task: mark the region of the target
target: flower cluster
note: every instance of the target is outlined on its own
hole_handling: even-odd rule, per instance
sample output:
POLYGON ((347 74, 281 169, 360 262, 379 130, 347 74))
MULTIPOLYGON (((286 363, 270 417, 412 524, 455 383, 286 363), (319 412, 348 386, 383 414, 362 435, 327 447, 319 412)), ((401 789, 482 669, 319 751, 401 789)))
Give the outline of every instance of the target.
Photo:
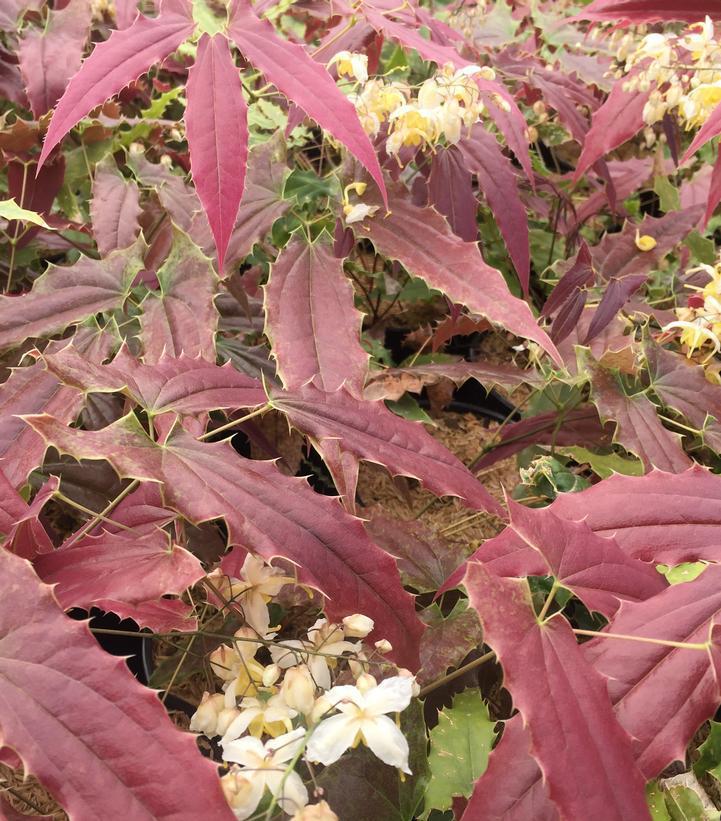
POLYGON ((661 120, 668 111, 676 110, 688 129, 699 127, 707 120, 713 110, 721 101, 721 44, 718 40, 712 20, 708 16, 704 22, 691 25, 682 35, 671 32, 645 34, 639 42, 633 32, 624 33, 616 42, 618 62, 625 63, 625 72, 633 72, 624 85, 627 90, 651 91, 643 112, 644 121, 650 126, 661 120))
POLYGON ((320 617, 302 638, 277 638, 280 627, 270 625, 267 603, 292 579, 254 557, 247 556, 238 580, 216 575, 214 586, 219 596, 241 608, 247 623, 236 632, 232 644, 220 646, 210 654, 210 666, 222 683, 222 692, 205 695, 190 723, 190 730, 220 739, 224 760, 232 766, 222 780, 223 790, 237 819, 245 819, 254 813, 266 793, 278 808, 297 819, 332 821, 336 816, 324 801, 308 807, 309 793, 295 766, 302 758, 308 763, 330 765, 358 743, 366 744, 382 761, 408 774, 409 744, 390 715, 404 711, 418 687, 409 671, 400 670, 380 682, 367 672, 370 666, 393 668, 381 657, 392 650, 390 643, 381 639, 371 646, 362 643, 374 629, 373 620, 361 614, 350 615, 335 625, 320 617))
POLYGON ((680 331, 680 342, 687 347, 687 354, 690 358, 695 351, 711 346, 711 350, 705 359, 706 363, 717 353, 721 352, 721 261, 716 266, 702 265, 688 273, 703 271, 711 277, 711 281, 703 288, 692 288, 695 292, 689 297, 687 306, 675 309, 679 319, 668 324, 663 328, 663 332, 680 331))
MULTIPOLYGON (((339 77, 346 77, 356 80, 359 87, 350 97, 366 132, 375 138, 387 124, 386 150, 388 154, 397 156, 403 147, 417 148, 424 146, 431 147, 443 141, 454 144, 460 140, 464 129, 470 129, 481 117, 484 107, 476 77, 491 81, 495 75, 492 69, 471 65, 456 71, 451 64, 446 64, 416 89, 403 82, 368 77, 366 56, 340 51, 330 62, 336 65, 339 77)), ((496 95, 493 100, 502 108, 508 108, 506 101, 496 95)))

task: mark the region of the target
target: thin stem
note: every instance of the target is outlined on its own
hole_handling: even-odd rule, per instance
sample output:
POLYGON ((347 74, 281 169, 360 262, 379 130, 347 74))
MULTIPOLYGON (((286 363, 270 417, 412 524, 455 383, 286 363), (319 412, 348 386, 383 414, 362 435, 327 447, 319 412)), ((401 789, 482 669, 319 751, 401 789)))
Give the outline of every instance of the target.
POLYGON ((233 420, 198 437, 198 441, 203 441, 222 432, 238 426, 253 418, 261 415, 272 409, 272 404, 269 402, 252 412, 244 416, 239 419, 233 420))
POLYGON ((480 666, 495 657, 495 651, 490 651, 452 672, 440 678, 421 689, 419 697, 424 697, 446 683, 451 681, 480 666))
POLYGON ((544 621, 551 606, 557 592, 560 587, 558 581, 554 579, 554 581, 542 608, 537 618, 538 622, 540 623, 544 621))
POLYGON ((93 517, 90 521, 74 534, 69 539, 63 547, 68 547, 74 544, 91 530, 101 521, 105 520, 107 516, 115 507, 118 504, 137 488, 140 484, 139 480, 134 479, 121 493, 108 503, 104 509, 93 517))
POLYGON ((288 763, 286 767, 278 788, 277 792, 272 795, 272 799, 265 814, 265 821, 270 821, 274 810, 278 803, 278 794, 283 795, 283 791, 286 781, 300 759, 305 750, 309 738, 316 726, 311 726, 306 732, 303 738, 303 742, 299 747, 296 753, 288 763))
POLYGON ((709 643, 694 643, 682 642, 623 634, 611 633, 605 633, 591 630, 573 629, 574 634, 599 638, 627 640, 659 645, 680 649, 699 650, 707 651, 709 643))
MULTIPOLYGON (((198 637, 197 635, 193 635, 188 642, 168 684, 161 697, 161 700, 164 704, 170 692, 183 665, 195 642, 198 637)), ((206 602, 200 616, 198 621, 202 621, 209 605, 206 602)))
POLYGON ((98 517, 100 521, 102 521, 126 531, 132 532, 134 529, 101 514, 75 501, 68 497, 59 490, 56 490, 54 496, 70 506, 92 517, 98 517))

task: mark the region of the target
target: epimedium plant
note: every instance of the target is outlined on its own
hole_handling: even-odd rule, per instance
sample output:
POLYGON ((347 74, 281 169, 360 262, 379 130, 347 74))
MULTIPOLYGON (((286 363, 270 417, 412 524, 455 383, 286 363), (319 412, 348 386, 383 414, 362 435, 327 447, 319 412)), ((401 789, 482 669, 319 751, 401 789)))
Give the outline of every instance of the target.
MULTIPOLYGON (((173 0, 158 3, 13 0, 0 9, 3 295, 0 300, 3 383, 0 401, 0 565, 0 758, 5 769, 34 774, 72 818, 333 818, 594 819, 717 817, 700 782, 718 773, 717 724, 681 783, 668 777, 721 706, 719 622, 721 264, 715 250, 721 167, 709 144, 721 131, 718 9, 715 3, 596 0, 590 4, 483 1, 474 5, 173 0), (101 648, 80 613, 115 613, 173 651, 152 682, 171 694, 184 667, 205 682, 188 728, 212 741, 202 756, 192 734, 174 725, 156 694, 101 648), (415 396, 425 390, 435 408, 470 379, 517 395, 516 407, 465 463, 440 441, 415 396), (363 505, 361 462, 386 467, 407 501, 415 484, 453 501, 454 521, 440 533, 423 520, 427 505, 408 521, 363 505), (310 485, 271 420, 280 420, 327 471, 333 497, 310 485), (503 357, 453 356, 448 342, 478 334, 501 342, 503 357), (481 481, 491 467, 519 455, 518 483, 499 498, 481 481), (394 361, 382 332, 394 321, 410 324, 411 357, 394 361), (463 532, 480 519, 494 524, 494 536, 465 544, 463 532)), ((0 813, 18 817, 9 792, 0 813)))

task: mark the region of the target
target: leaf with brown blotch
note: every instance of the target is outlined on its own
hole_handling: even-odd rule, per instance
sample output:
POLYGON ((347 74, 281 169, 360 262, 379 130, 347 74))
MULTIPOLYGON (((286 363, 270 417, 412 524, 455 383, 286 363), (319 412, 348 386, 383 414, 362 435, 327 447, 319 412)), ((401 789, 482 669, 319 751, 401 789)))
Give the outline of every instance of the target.
POLYGON ((142 266, 139 242, 131 250, 118 251, 100 262, 83 256, 74 264, 67 266, 50 265, 46 271, 36 279, 30 292, 20 296, 0 296, 0 347, 7 347, 31 338, 53 334, 98 313, 120 307, 128 294, 132 281, 142 266))
POLYGON ((668 472, 681 473, 693 463, 682 449, 680 435, 671 432, 664 427, 658 417, 656 407, 643 392, 628 396, 619 381, 611 372, 604 369, 587 356, 585 366, 591 377, 591 397, 603 421, 616 423, 614 441, 620 443, 626 450, 639 456, 647 471, 654 467, 668 472))
MULTIPOLYGON (((404 186, 397 184, 389 186, 389 205, 391 213, 383 216, 381 212, 361 224, 358 234, 367 237, 381 254, 401 262, 410 274, 420 277, 430 287, 442 291, 454 302, 460 303, 519 336, 535 341, 560 364, 561 360, 555 347, 544 331, 538 326, 528 305, 511 294, 500 272, 485 263, 476 244, 464 242, 453 233, 444 218, 433 209, 416 207, 404 186)), ((373 192, 365 196, 369 204, 382 205, 373 192)))
POLYGON ((110 656, 101 650, 86 624, 66 618, 58 606, 49 587, 39 580, 28 562, 0 549, 0 564, 4 587, 0 618, 0 743, 15 750, 27 772, 36 775, 75 820, 82 821, 116 817, 121 806, 125 817, 143 821, 175 819, 190 816, 217 821, 232 821, 233 816, 222 793, 214 763, 200 755, 193 737, 174 727, 156 694, 136 682, 122 658, 110 656))
POLYGON ((418 674, 418 681, 422 686, 435 681, 447 673, 448 669, 459 667, 471 651, 482 647, 483 634, 477 614, 473 609, 468 607, 465 600, 461 600, 445 618, 436 604, 424 609, 422 617, 428 627, 421 640, 421 658, 422 666, 418 674))
POLYGON ((343 262, 334 256, 329 246, 319 241, 311 245, 297 237, 283 249, 271 268, 270 279, 264 289, 266 322, 265 333, 270 342, 280 378, 287 390, 299 389, 310 383, 327 392, 335 392, 344 385, 355 396, 361 395, 367 372, 369 356, 360 343, 363 315, 355 308, 353 287, 343 271, 343 262))
POLYGON ((182 353, 192 357, 201 357, 209 361, 215 361, 215 336, 218 320, 218 314, 213 300, 217 290, 217 278, 210 261, 187 235, 175 230, 171 252, 157 275, 161 288, 160 293, 152 292, 143 300, 140 321, 140 337, 143 347, 145 363, 152 364, 158 362, 164 352, 177 357, 182 353))
POLYGON ((106 160, 96 166, 92 189, 92 197, 90 209, 94 236, 100 253, 104 257, 116 250, 126 248, 133 244, 140 229, 139 218, 141 213, 139 188, 133 180, 125 180, 112 160, 106 160))
POLYGON ((272 463, 249 460, 237 455, 229 443, 201 443, 177 426, 162 446, 150 440, 132 413, 102 431, 83 431, 68 428, 47 415, 25 418, 52 445, 79 458, 106 459, 121 476, 162 483, 163 501, 194 523, 224 518, 228 525, 231 543, 241 545, 268 559, 281 555, 297 565, 299 581, 322 591, 327 597, 326 609, 330 620, 361 612, 375 620, 375 638, 387 638, 394 647, 392 658, 412 670, 419 667, 418 644, 424 628, 416 616, 412 597, 403 590, 394 560, 368 538, 360 521, 345 513, 337 501, 313 492, 304 479, 283 476, 272 463))
POLYGON ((614 476, 580 492, 560 494, 550 507, 556 514, 572 520, 583 520, 593 530, 601 535, 612 536, 627 554, 647 562, 659 562, 671 565, 700 560, 721 562, 721 478, 697 464, 683 473, 673 474, 654 470, 642 477, 614 476))
POLYGON ((704 368, 691 362, 685 357, 665 349, 649 340, 645 346, 645 353, 648 365, 652 389, 664 404, 679 412, 694 426, 699 430, 703 441, 716 451, 721 451, 721 386, 709 382, 706 378, 704 368))
POLYGON ((271 401, 274 407, 286 414, 292 425, 310 437, 323 456, 323 444, 326 439, 337 441, 343 451, 354 454, 357 458, 383 465, 394 475, 404 475, 417 479, 427 488, 438 495, 452 495, 460 497, 468 507, 486 510, 504 516, 503 508, 456 457, 426 431, 421 424, 403 419, 390 411, 382 402, 358 401, 343 389, 329 395, 308 384, 299 391, 272 394, 271 401))
POLYGON ((470 563, 464 582, 472 606, 478 611, 484 632, 484 640, 495 652, 504 672, 504 683, 529 730, 532 754, 540 766, 552 800, 562 816, 570 818, 598 818, 636 821, 649 817, 644 791, 645 781, 634 761, 630 737, 616 720, 603 677, 586 661, 567 620, 557 616, 539 624, 534 611, 528 584, 525 580, 503 579, 493 575, 480 563, 470 563))
POLYGON ((458 362, 431 364, 372 371, 364 392, 364 397, 369 400, 389 399, 398 400, 405 392, 420 393, 424 387, 436 384, 445 379, 451 379, 458 387, 469 379, 474 379, 485 387, 498 386, 511 391, 523 384, 535 386, 541 384, 541 378, 535 370, 523 370, 512 365, 462 361, 458 362))

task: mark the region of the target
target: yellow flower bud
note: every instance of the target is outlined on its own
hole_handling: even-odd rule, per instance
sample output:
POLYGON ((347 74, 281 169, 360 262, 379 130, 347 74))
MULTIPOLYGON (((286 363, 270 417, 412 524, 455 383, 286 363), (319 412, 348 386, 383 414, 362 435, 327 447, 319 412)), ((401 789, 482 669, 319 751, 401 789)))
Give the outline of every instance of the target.
POLYGON ((657 241, 649 235, 641 235, 637 229, 635 242, 636 246, 640 251, 645 252, 653 250, 657 245, 657 241))
POLYGON ((270 687, 276 683, 281 673, 281 668, 276 664, 272 664, 265 668, 262 678, 262 682, 265 687, 270 687))
POLYGON ((373 644, 379 653, 384 655, 390 653, 393 649, 391 644, 387 639, 382 639, 373 644))

